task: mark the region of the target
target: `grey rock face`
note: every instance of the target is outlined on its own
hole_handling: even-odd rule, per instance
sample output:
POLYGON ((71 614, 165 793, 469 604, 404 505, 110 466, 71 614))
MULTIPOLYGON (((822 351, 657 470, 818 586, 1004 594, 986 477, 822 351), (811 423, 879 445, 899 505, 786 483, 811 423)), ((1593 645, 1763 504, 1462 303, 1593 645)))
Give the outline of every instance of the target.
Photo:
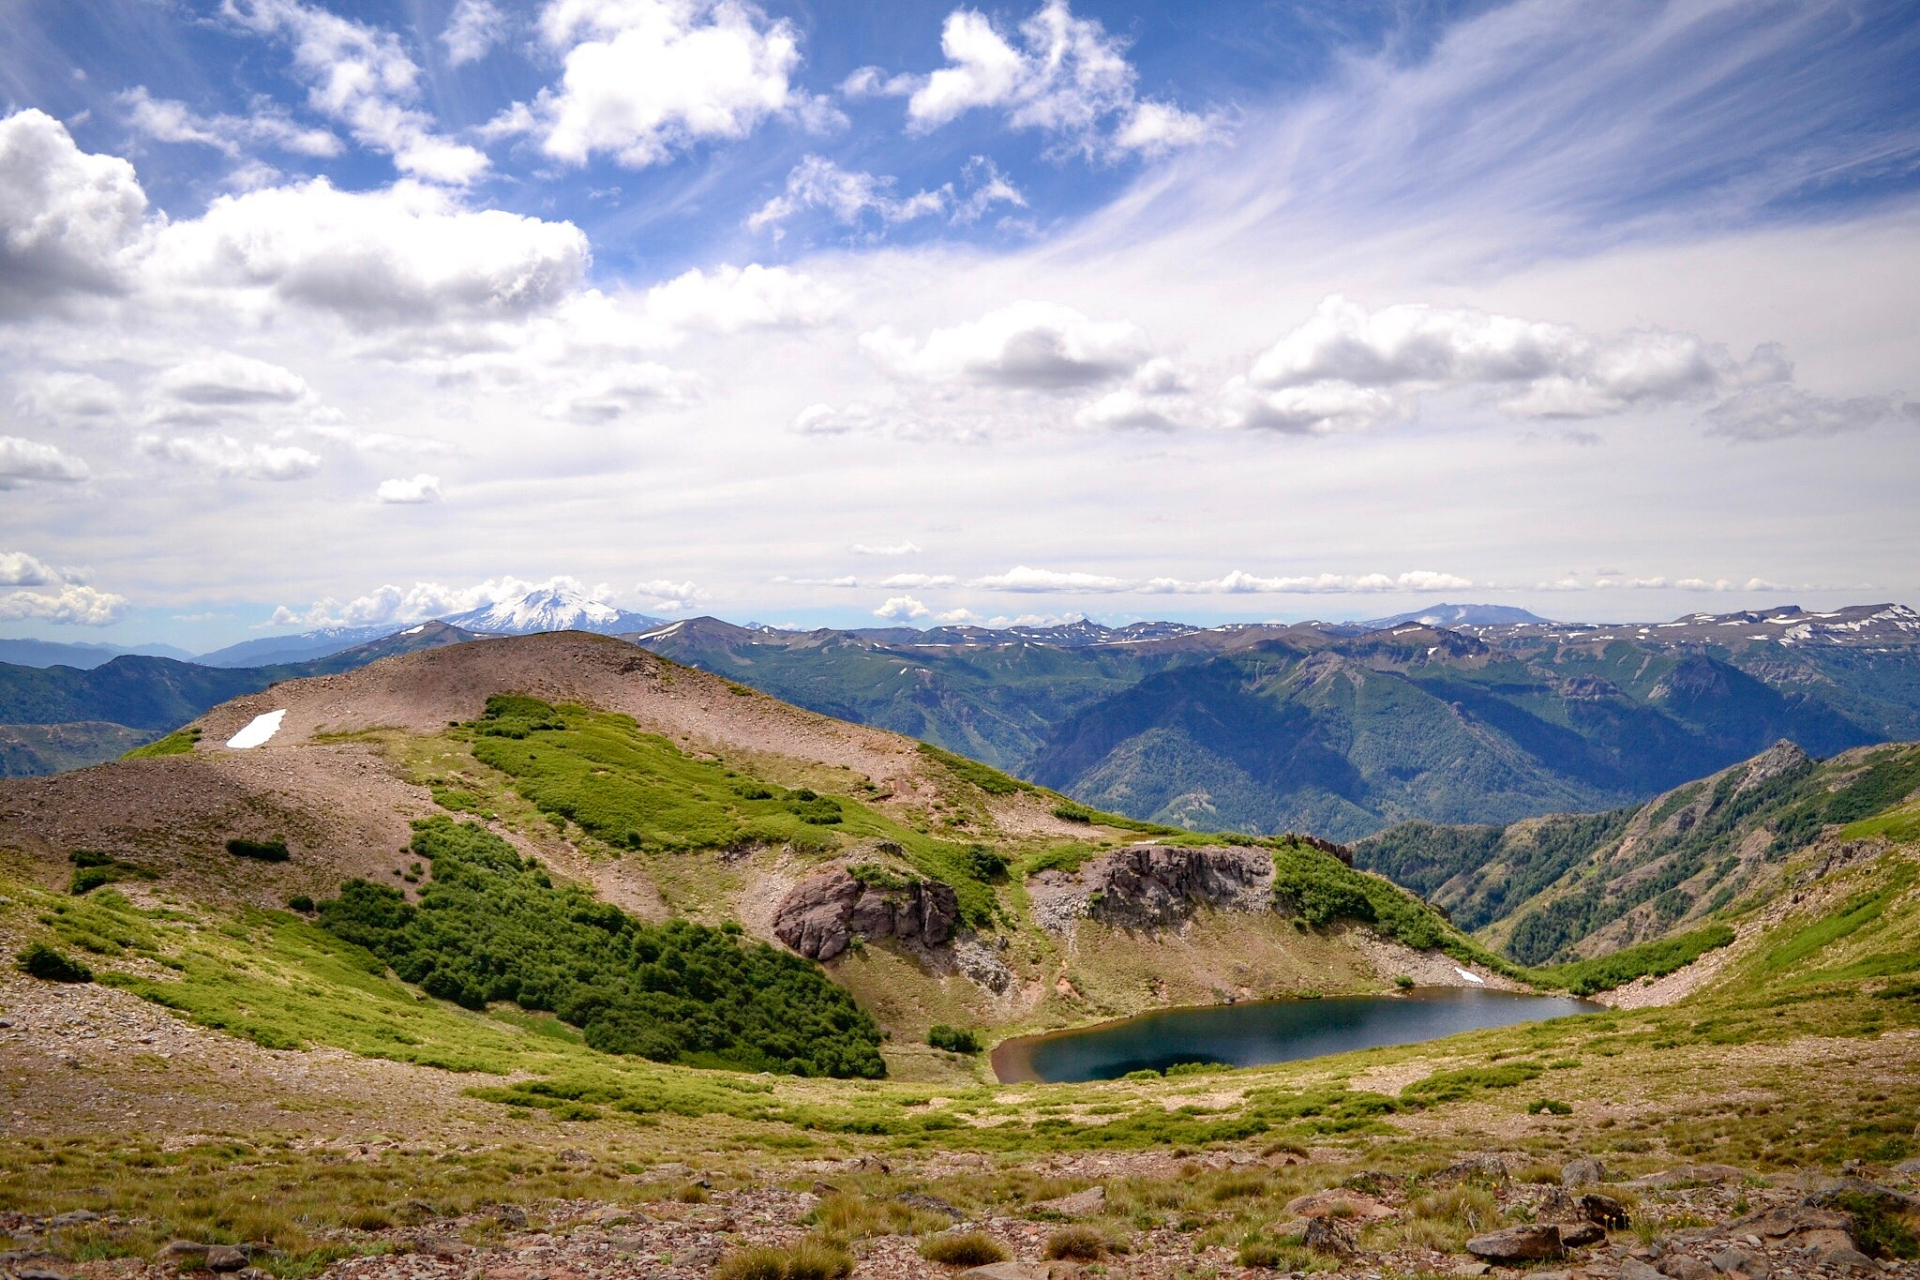
POLYGON ((1510 1262, 1559 1259, 1565 1252, 1559 1228, 1552 1225, 1527 1225, 1489 1233, 1468 1239, 1466 1247, 1470 1253, 1493 1262, 1510 1262))
POLYGON ((1182 923, 1201 905, 1264 910, 1272 877, 1271 856, 1261 850, 1233 848, 1187 848, 1160 846, 1136 846, 1107 853, 1089 863, 1082 874, 1089 893, 1087 913, 1090 918, 1123 928, 1149 929, 1182 923))
POLYGON ((959 916, 957 896, 951 886, 937 881, 912 881, 896 888, 864 883, 841 868, 831 868, 802 880, 776 908, 773 923, 775 935, 798 954, 825 961, 843 953, 856 935, 868 939, 893 938, 932 947, 949 942, 959 916))
POLYGON ((1607 1181, 1607 1172, 1602 1161, 1593 1157, 1579 1157, 1564 1166, 1561 1175, 1562 1186, 1570 1190, 1600 1184, 1607 1181))

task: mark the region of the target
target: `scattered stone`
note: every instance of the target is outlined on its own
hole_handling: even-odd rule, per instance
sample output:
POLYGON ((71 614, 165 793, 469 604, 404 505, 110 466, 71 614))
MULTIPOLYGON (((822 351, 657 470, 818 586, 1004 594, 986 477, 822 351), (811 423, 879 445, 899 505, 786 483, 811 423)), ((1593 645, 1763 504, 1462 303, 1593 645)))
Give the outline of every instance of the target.
POLYGON ((1892 1166, 1892 1172, 1899 1175, 1911 1176, 1920 1175, 1920 1156, 1901 1161, 1892 1166))
POLYGON ((1342 1187, 1337 1187, 1314 1193, 1298 1196, 1285 1204, 1286 1212, 1301 1218, 1335 1217, 1365 1221, 1395 1216, 1395 1210, 1369 1195, 1342 1187))
POLYGON ((1330 1218, 1322 1216, 1308 1219, 1301 1237, 1303 1245, 1314 1252, 1333 1257, 1349 1257, 1356 1252, 1355 1243, 1345 1227, 1330 1218))
POLYGON ((467 1256, 473 1252, 473 1247, 459 1240, 443 1237, 427 1237, 420 1242, 420 1252, 441 1261, 454 1261, 467 1256))
POLYGON ((1845 1271, 1872 1271, 1878 1269, 1878 1265, 1868 1256, 1849 1246, 1841 1246, 1819 1253, 1819 1261, 1826 1266, 1845 1271))
POLYGON ((1772 1269, 1764 1257, 1744 1247, 1735 1246, 1724 1249, 1712 1256, 1709 1260, 1715 1271, 1725 1274, 1737 1274, 1745 1276, 1752 1280, 1766 1280, 1772 1269))
POLYGON ((208 1248, 205 1260, 205 1264, 208 1269, 219 1273, 240 1271, 247 1266, 248 1259, 246 1254, 237 1247, 225 1245, 215 1245, 208 1248))
POLYGON ((1001 1262, 973 1268, 960 1273, 961 1280, 1070 1280, 1080 1274, 1080 1268, 1074 1264, 1059 1261, 1030 1263, 1018 1262, 1001 1262))
POLYGON ((13 1273, 17 1280, 73 1280, 67 1273, 39 1264, 18 1267, 13 1273))
POLYGON ((518 1206, 503 1204, 495 1207, 492 1216, 501 1227, 510 1230, 525 1230, 529 1224, 529 1219, 524 1209, 518 1206))
POLYGON ((1446 1187, 1469 1181, 1486 1181, 1502 1185, 1510 1182, 1511 1178, 1503 1160, 1498 1155, 1482 1155, 1467 1158, 1456 1162, 1434 1175, 1430 1182, 1437 1187, 1446 1187))
POLYGON ((1583 1248, 1603 1241, 1606 1237, 1606 1232, 1599 1224, 1591 1222, 1578 1222, 1569 1224, 1561 1224, 1559 1228, 1562 1244, 1570 1248, 1583 1248))
MULTIPOLYGON (((955 1206, 941 1198, 921 1193, 903 1192, 895 1197, 896 1201, 911 1207, 945 1215, 956 1221, 962 1220, 967 1216, 955 1206)), ((1101 1198, 1104 1202, 1104 1188, 1094 1188, 1102 1192, 1101 1198)))
POLYGON ((1617 1199, 1597 1193, 1586 1193, 1577 1198, 1576 1204, 1582 1217, 1609 1230, 1625 1229, 1631 1225, 1630 1215, 1625 1205, 1617 1199))
POLYGON ((564 1163, 573 1164, 592 1164, 592 1158, 590 1154, 581 1150, 569 1148, 559 1152, 557 1158, 564 1163))
POLYGON ((1559 1228, 1550 1224, 1536 1224, 1516 1227, 1476 1236, 1467 1241, 1466 1248, 1472 1254, 1495 1263, 1547 1260, 1557 1260, 1565 1255, 1559 1228))
POLYGON ((82 1225, 99 1221, 100 1215, 90 1210, 80 1209, 55 1215, 46 1219, 45 1225, 50 1228, 62 1228, 82 1225))
POLYGON ((193 1268, 204 1267, 210 1246, 205 1244, 183 1240, 175 1240, 163 1247, 157 1256, 160 1261, 193 1268))
POLYGON ((1630 1257, 1622 1262, 1617 1274, 1617 1280, 1662 1280, 1662 1273, 1649 1263, 1638 1258, 1630 1257))
POLYGON ((1623 1185, 1639 1188, 1663 1188, 1691 1184, 1713 1184, 1740 1181, 1746 1176, 1742 1170, 1722 1164, 1699 1164, 1660 1171, 1631 1181, 1623 1185))
POLYGON ((1707 1263, 1697 1258, 1683 1254, 1672 1254, 1659 1263, 1658 1272, 1672 1280, 1712 1280, 1715 1274, 1713 1268, 1707 1263))
POLYGON ((1561 1183, 1564 1188, 1571 1190, 1602 1184, 1608 1181, 1607 1171, 1603 1163, 1596 1157, 1580 1157, 1564 1165, 1561 1174, 1561 1183))
POLYGON ((1485 1276, 1491 1268, 1487 1262, 1473 1261, 1459 1263, 1452 1268, 1451 1274, 1456 1276, 1467 1277, 1485 1276))
POLYGON ((817 1180, 812 1184, 811 1193, 822 1198, 833 1195, 842 1194, 841 1189, 835 1185, 824 1181, 817 1180))
POLYGON ((1089 1216, 1100 1212, 1104 1207, 1106 1199, 1105 1187, 1097 1185, 1078 1192, 1044 1201, 1036 1202, 1029 1206, 1029 1211, 1071 1217, 1089 1216))

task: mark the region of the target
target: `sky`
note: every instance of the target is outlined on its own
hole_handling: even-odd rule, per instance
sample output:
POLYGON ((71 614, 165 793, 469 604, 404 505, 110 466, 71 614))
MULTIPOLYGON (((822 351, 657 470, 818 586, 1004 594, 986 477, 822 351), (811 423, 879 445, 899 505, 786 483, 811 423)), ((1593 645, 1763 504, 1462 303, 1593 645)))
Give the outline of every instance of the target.
POLYGON ((734 0, 0 0, 0 634, 203 649, 283 631, 420 620, 558 582, 635 612, 805 625, 1168 618, 1196 622, 1369 617, 1468 599, 1587 621, 1920 598, 1920 11, 1895 0, 1437 3, 741 3, 734 0))

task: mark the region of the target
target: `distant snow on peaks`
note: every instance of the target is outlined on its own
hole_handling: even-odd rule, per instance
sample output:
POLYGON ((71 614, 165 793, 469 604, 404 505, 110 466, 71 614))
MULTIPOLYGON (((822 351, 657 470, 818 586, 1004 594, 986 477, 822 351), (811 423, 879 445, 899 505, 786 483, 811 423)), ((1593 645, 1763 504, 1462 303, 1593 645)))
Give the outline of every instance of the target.
POLYGON ((549 631, 578 630, 609 634, 645 630, 662 624, 661 619, 622 610, 567 586, 539 588, 517 597, 445 617, 443 621, 471 631, 493 634, 523 635, 549 631))

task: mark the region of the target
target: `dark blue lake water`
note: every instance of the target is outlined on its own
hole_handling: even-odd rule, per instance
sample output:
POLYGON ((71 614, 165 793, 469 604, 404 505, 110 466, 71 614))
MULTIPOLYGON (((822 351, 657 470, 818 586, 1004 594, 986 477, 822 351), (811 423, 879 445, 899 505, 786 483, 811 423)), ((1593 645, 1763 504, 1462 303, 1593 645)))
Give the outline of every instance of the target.
POLYGON ((1166 1010, 1088 1028, 1006 1041, 994 1050, 991 1063, 1000 1081, 1073 1082, 1116 1078, 1139 1069, 1162 1070, 1177 1063, 1208 1062, 1244 1067, 1433 1039, 1462 1032, 1599 1011, 1602 1006, 1570 997, 1521 994, 1469 988, 1432 987, 1395 995, 1275 1001, 1166 1010))

